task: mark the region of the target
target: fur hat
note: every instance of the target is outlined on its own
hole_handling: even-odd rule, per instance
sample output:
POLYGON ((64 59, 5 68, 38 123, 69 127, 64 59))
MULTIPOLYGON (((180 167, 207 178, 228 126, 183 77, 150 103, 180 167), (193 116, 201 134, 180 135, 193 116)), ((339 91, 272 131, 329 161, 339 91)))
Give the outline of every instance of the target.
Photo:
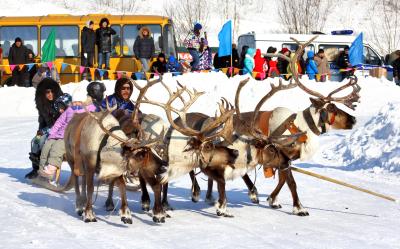
POLYGON ((21 42, 22 44, 22 39, 20 37, 16 37, 15 40, 15 44, 17 42, 21 42))
POLYGON ((73 91, 72 98, 72 102, 85 102, 87 99, 87 94, 86 89, 83 88, 79 86, 73 91))
POLYGON ((86 27, 89 28, 90 26, 91 25, 95 23, 91 20, 88 20, 86 23, 86 27))

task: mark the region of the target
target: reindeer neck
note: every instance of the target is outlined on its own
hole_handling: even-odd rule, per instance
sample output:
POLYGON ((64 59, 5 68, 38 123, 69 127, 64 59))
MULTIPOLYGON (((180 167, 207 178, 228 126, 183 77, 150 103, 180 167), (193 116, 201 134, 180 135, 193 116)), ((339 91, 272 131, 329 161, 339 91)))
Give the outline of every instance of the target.
POLYGON ((308 133, 312 132, 314 135, 318 136, 322 134, 322 130, 319 126, 319 122, 320 116, 319 112, 317 112, 315 107, 311 106, 301 112, 299 112, 297 116, 298 122, 297 126, 298 125, 301 130, 305 130, 309 132, 308 133))

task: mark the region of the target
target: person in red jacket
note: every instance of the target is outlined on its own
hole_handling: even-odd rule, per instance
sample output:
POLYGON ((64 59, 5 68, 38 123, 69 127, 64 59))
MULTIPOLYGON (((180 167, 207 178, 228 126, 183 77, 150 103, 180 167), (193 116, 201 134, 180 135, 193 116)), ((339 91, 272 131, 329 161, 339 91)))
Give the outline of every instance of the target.
POLYGON ((259 49, 257 49, 255 54, 254 59, 255 66, 253 72, 257 72, 256 79, 261 79, 262 81, 265 77, 266 65, 265 60, 262 56, 261 54, 261 50, 259 49))
MULTIPOLYGON (((275 77, 279 77, 280 73, 277 66, 278 61, 277 59, 279 58, 275 57, 267 57, 268 69, 268 75, 266 76, 274 78, 275 77)), ((267 53, 273 54, 277 53, 277 48, 273 47, 269 47, 267 50, 267 53)))

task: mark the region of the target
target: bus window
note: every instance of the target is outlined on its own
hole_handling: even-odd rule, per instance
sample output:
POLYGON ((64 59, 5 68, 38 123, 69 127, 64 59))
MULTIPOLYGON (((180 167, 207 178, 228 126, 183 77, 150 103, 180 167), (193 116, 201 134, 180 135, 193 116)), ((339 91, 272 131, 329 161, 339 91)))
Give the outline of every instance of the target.
MULTIPOLYGON (((291 52, 295 52, 297 50, 298 46, 297 44, 293 43, 283 43, 282 46, 282 48, 286 48, 290 50, 291 52)), ((311 50, 312 51, 315 53, 315 49, 313 44, 308 45, 305 49, 305 51, 303 55, 303 59, 306 60, 307 58, 307 52, 311 50)))
POLYGON ((173 26, 168 24, 164 26, 164 49, 163 49, 165 52, 167 57, 169 57, 169 55, 173 55, 176 56, 175 42, 175 38, 173 26))
POLYGON ((12 45, 14 42, 16 37, 20 37, 23 41, 24 45, 26 45, 27 48, 32 50, 35 55, 36 56, 38 52, 38 40, 37 27, 35 26, 16 26, 12 27, 2 26, 4 27, 0 27, 0 44, 2 45, 3 51, 3 56, 6 57, 8 56, 9 50, 12 45))
POLYGON ((363 51, 363 63, 366 64, 375 65, 379 65, 379 67, 382 63, 379 55, 376 54, 371 48, 364 46, 363 51))
POLYGON ((77 57, 79 54, 79 30, 78 26, 41 26, 41 46, 43 46, 52 29, 54 28, 56 32, 56 50, 57 48, 56 55, 58 57, 65 57, 63 56, 77 57))
MULTIPOLYGON (((133 46, 136 39, 139 33, 140 27, 145 26, 143 25, 124 25, 123 28, 123 39, 124 55, 128 56, 132 56, 133 54, 133 46), (124 48, 127 47, 127 49, 124 48)), ((157 53, 161 52, 161 50, 159 44, 159 38, 161 35, 161 26, 159 25, 144 25, 149 28, 153 38, 155 45, 155 52, 157 53)))
POLYGON ((328 61, 331 62, 336 62, 340 51, 344 50, 344 47, 347 45, 321 45, 323 44, 319 45, 319 49, 324 49, 324 52, 326 56, 328 61))
POLYGON ((125 50, 125 46, 124 48, 121 47, 121 29, 120 25, 111 25, 111 28, 115 30, 116 31, 116 35, 112 35, 112 39, 111 48, 112 49, 111 54, 112 57, 119 57, 121 54, 121 49, 123 49, 125 50))
POLYGON ((241 54, 242 47, 244 46, 248 46, 250 48, 256 48, 255 40, 254 35, 250 34, 248 35, 243 35, 239 36, 238 41, 238 53, 241 54))

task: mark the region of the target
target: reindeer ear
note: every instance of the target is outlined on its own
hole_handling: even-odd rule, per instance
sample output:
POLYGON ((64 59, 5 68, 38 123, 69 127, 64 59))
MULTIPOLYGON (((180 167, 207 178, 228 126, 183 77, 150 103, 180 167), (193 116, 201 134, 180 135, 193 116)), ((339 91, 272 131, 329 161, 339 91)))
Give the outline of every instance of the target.
POLYGON ((321 100, 317 98, 314 98, 310 97, 310 100, 313 106, 317 109, 321 109, 324 105, 325 104, 324 101, 321 100))

